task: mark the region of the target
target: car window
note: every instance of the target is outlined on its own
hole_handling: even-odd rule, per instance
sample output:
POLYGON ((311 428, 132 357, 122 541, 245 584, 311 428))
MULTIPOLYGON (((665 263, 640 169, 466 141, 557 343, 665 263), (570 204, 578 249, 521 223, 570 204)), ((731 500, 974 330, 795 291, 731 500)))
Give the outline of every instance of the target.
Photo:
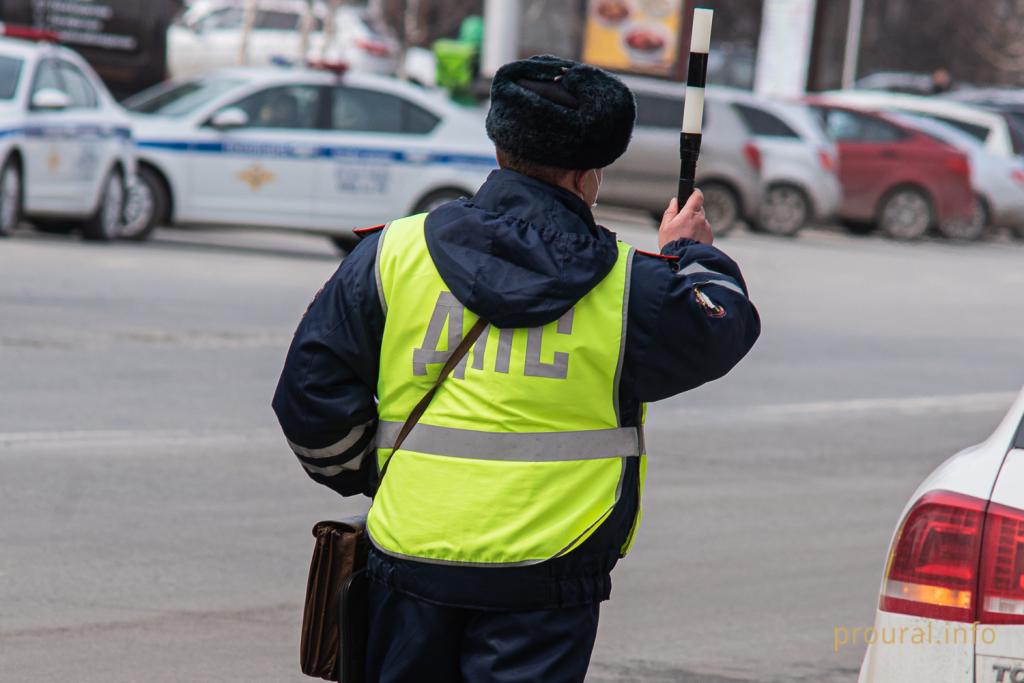
POLYGON ((637 111, 636 125, 641 127, 662 128, 677 130, 681 128, 683 109, 683 99, 637 93, 635 96, 637 111))
POLYGON ((253 26, 254 29, 272 30, 295 30, 299 27, 300 15, 296 13, 271 10, 259 10, 254 17, 253 26))
POLYGON ((242 27, 244 15, 243 8, 239 7, 226 7, 212 11, 197 21, 194 26, 195 30, 199 31, 240 29, 242 27))
POLYGON ((158 85, 144 91, 124 101, 124 106, 131 111, 138 113, 175 117, 187 115, 227 93, 245 82, 238 79, 211 77, 191 80, 169 86, 165 84, 158 85))
POLYGON ((33 82, 32 91, 33 96, 40 91, 50 89, 65 92, 61 81, 57 62, 51 59, 47 59, 40 62, 35 74, 35 78, 33 82))
POLYGON ((252 94, 229 106, 243 110, 249 117, 248 127, 259 128, 304 129, 318 129, 318 118, 320 106, 320 88, 312 85, 293 85, 272 87, 252 94))
POLYGON ((751 134, 757 136, 763 136, 799 139, 799 135, 787 124, 783 120, 771 113, 759 108, 734 102, 733 106, 743 120, 751 134))
POLYGON ((946 117, 936 115, 922 114, 925 116, 952 126, 964 132, 981 141, 987 140, 991 128, 981 125, 968 123, 946 117))
POLYGON ((23 64, 22 60, 10 57, 0 57, 0 100, 8 100, 12 99, 15 93, 19 82, 23 64))
POLYGON ((95 108, 98 103, 97 95, 91 83, 78 67, 70 63, 61 61, 60 66, 60 72, 65 91, 70 99, 70 108, 95 108))
POLYGON ((830 138, 837 141, 848 142, 868 142, 877 143, 898 141, 906 137, 905 133, 898 127, 876 118, 844 110, 835 109, 826 111, 826 129, 830 138))
POLYGON ((393 94, 352 87, 336 87, 334 91, 331 121, 331 127, 338 131, 416 134, 423 135, 433 130, 439 122, 439 118, 425 109, 393 94))

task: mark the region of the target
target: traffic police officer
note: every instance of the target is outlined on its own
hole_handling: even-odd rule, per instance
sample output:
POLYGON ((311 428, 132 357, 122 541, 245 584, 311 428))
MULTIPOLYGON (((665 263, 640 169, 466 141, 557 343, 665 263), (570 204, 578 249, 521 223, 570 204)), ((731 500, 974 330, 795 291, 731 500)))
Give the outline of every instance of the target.
POLYGON ((628 551, 639 523, 646 459, 642 429, 646 402, 663 399, 723 376, 747 353, 760 333, 760 322, 737 265, 714 246, 698 191, 680 209, 673 198, 659 228, 660 253, 644 253, 618 241, 592 218, 604 168, 626 151, 635 118, 634 96, 620 80, 599 69, 546 55, 507 64, 495 75, 486 129, 496 146, 499 165, 473 198, 448 203, 427 214, 401 218, 366 236, 319 293, 295 334, 273 405, 294 452, 311 477, 345 495, 376 490, 368 517, 371 620, 367 664, 368 681, 583 681, 596 635, 599 602, 610 598, 612 568, 628 551), (489 324, 438 391, 398 452, 391 453, 398 432, 467 332, 481 318, 489 324))

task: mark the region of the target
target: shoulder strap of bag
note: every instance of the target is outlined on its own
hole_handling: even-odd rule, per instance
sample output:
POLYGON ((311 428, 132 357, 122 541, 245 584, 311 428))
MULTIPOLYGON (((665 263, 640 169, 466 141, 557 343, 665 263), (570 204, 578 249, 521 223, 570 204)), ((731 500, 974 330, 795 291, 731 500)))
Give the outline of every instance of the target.
MULTIPOLYGON (((393 446, 392 455, 399 450, 407 437, 424 413, 443 382, 466 355, 488 324, 485 319, 480 317, 449 357, 432 386, 413 409, 400 430, 393 446)), ((390 456, 382 468, 378 480, 378 488, 385 475, 391 459, 390 456)))

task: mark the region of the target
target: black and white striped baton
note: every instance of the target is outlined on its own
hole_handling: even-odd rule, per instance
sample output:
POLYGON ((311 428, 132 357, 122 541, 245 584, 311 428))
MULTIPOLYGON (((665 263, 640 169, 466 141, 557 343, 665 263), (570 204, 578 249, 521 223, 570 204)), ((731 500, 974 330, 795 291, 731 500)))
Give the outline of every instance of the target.
POLYGON ((681 164, 677 198, 680 210, 693 192, 695 173, 701 145, 703 112, 713 10, 696 8, 693 15, 690 50, 680 145, 680 156, 681 164))

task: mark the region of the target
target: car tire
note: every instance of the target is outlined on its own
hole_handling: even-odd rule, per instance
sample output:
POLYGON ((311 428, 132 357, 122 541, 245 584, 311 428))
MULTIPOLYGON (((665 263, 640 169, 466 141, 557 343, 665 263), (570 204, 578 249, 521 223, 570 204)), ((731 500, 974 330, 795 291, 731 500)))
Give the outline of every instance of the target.
POLYGON ((8 159, 0 170, 0 237, 10 236, 18 227, 22 214, 23 191, 21 169, 20 164, 14 159, 8 159))
POLYGON ((415 206, 412 212, 414 214, 424 213, 432 211, 442 205, 449 202, 466 196, 467 193, 453 188, 448 188, 435 191, 422 198, 415 206))
POLYGON ((907 241, 919 240, 927 233, 933 222, 933 213, 932 204, 928 196, 923 190, 910 186, 903 186, 891 190, 880 202, 877 214, 878 227, 882 233, 893 239, 907 241))
POLYGON ((757 231, 784 237, 793 237, 811 221, 813 214, 813 209, 809 198, 803 190, 793 184, 777 184, 768 188, 758 210, 758 215, 755 225, 757 231))
POLYGON ((723 236, 734 230, 741 217, 741 205, 735 192, 727 184, 716 182, 710 182, 698 186, 704 195, 704 212, 715 236, 723 236))
POLYGON ((977 241, 985 234, 990 222, 990 212, 986 201, 980 196, 976 198, 975 210, 971 219, 941 222, 938 226, 939 232, 948 239, 959 241, 977 241))
POLYGON ((124 182, 121 172, 117 169, 113 169, 107 176, 102 186, 99 205, 94 216, 83 225, 82 232, 83 238, 89 241, 110 241, 120 236, 123 225, 123 219, 125 196, 124 182))
POLYGON ((120 238, 135 241, 144 241, 150 238, 156 227, 167 220, 169 214, 170 198, 169 191, 164 181, 156 171, 146 166, 139 166, 136 176, 136 181, 128 192, 124 208, 124 223, 120 234, 120 238))

